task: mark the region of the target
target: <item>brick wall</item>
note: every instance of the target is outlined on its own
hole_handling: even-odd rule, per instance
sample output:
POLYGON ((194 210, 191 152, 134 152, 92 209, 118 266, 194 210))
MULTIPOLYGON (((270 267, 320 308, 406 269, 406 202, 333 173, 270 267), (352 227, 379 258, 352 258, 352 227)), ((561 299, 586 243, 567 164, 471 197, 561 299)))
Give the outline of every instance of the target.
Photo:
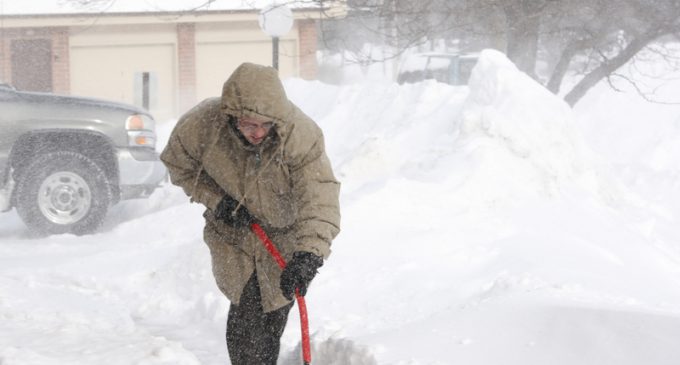
POLYGON ((4 29, 0 29, 0 82, 9 83, 11 82, 10 78, 11 74, 11 68, 10 45, 10 41, 7 33, 4 29))
POLYGON ((315 21, 306 19, 304 20, 298 20, 299 43, 300 57, 300 77, 307 80, 312 80, 317 78, 318 65, 316 60, 317 42, 317 25, 315 21))
POLYGON ((177 25, 177 41, 178 73, 179 101, 179 113, 183 113, 195 105, 196 101, 196 59, 195 36, 195 25, 192 23, 181 23, 177 25))
POLYGON ((70 92, 70 71, 69 48, 69 33, 67 28, 51 28, 52 52, 52 91, 56 93, 67 94, 70 92))

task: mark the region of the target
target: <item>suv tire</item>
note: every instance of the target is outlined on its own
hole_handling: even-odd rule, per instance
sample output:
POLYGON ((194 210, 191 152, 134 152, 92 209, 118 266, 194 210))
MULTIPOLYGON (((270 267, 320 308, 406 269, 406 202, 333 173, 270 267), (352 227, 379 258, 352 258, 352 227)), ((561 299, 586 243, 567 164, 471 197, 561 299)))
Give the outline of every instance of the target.
POLYGON ((37 156, 23 170, 17 180, 16 195, 16 205, 18 213, 30 229, 40 234, 51 234, 72 233, 78 235, 92 233, 102 224, 112 198, 110 186, 105 173, 93 160, 79 153, 68 151, 58 151, 37 156))

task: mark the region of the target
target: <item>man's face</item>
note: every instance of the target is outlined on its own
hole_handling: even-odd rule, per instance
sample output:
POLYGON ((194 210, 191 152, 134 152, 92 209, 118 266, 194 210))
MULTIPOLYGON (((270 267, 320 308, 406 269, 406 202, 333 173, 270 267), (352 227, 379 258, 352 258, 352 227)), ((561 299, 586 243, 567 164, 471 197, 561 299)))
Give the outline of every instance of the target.
POLYGON ((249 142, 254 145, 259 145, 266 137, 273 126, 273 122, 269 120, 263 118, 249 117, 245 116, 238 119, 237 127, 246 139, 249 142))

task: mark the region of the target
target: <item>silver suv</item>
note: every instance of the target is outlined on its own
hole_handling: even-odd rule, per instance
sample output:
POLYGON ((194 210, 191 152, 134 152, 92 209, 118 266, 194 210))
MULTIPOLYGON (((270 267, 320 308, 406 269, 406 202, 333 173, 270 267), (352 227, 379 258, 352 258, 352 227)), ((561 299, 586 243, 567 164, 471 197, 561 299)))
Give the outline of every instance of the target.
POLYGON ((155 150, 156 137, 154 120, 150 114, 134 106, 100 100, 51 94, 18 91, 6 84, 0 84, 0 211, 7 211, 15 206, 19 215, 30 229, 42 234, 68 233, 85 234, 94 232, 102 223, 109 207, 123 199, 148 197, 165 178, 166 171, 155 150))

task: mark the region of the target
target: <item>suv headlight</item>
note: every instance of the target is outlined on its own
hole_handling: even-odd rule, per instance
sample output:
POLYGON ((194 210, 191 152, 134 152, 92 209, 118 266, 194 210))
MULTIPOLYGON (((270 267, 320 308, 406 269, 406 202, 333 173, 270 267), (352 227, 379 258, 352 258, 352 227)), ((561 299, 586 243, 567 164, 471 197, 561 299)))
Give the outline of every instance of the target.
POLYGON ((155 148, 156 141, 155 126, 155 121, 151 118, 149 116, 137 114, 132 114, 126 120, 125 126, 128 136, 128 144, 133 147, 142 147, 155 148))

